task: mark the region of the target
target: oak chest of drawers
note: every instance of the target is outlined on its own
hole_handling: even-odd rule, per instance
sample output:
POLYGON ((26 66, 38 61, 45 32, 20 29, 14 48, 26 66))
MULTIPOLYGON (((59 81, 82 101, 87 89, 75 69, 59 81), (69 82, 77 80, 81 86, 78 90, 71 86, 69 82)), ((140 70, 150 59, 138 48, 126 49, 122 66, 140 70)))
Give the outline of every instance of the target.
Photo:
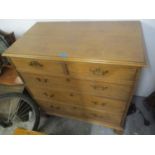
POLYGON ((120 131, 122 130, 125 119, 132 97, 140 68, 145 65, 143 40, 140 23, 137 21, 114 21, 112 22, 48 22, 35 24, 24 36, 19 39, 5 52, 5 56, 10 57, 16 68, 24 80, 28 90, 43 110, 44 110, 49 114, 73 118, 103 125, 120 131))

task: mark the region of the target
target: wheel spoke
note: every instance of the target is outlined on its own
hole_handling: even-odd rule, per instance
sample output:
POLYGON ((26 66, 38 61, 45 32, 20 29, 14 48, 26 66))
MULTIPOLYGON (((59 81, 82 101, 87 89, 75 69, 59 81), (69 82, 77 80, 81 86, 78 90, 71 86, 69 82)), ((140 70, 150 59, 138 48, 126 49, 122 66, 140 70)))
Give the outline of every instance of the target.
POLYGON ((11 120, 10 118, 11 121, 15 120, 16 116, 17 113, 21 105, 21 101, 23 100, 20 99, 15 109, 13 114, 12 115, 11 120))

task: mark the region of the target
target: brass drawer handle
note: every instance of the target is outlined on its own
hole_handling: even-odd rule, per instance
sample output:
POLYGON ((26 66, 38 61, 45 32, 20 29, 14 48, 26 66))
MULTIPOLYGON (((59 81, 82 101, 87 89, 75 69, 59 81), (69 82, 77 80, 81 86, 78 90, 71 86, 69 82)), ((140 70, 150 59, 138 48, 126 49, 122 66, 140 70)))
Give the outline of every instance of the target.
POLYGON ((50 108, 54 108, 54 106, 52 105, 50 105, 50 108))
POLYGON ((78 108, 74 106, 73 109, 75 110, 79 109, 78 108))
POLYGON ((50 96, 51 98, 55 96, 56 95, 52 94, 50 96))
POLYGON ((68 78, 66 78, 66 81, 68 82, 72 81, 68 78))
POLYGON ((98 102, 96 101, 92 101, 93 104, 98 105, 98 102))
POLYGON ((36 80, 40 82, 41 82, 41 79, 37 77, 36 80))
POLYGON ((54 108, 57 110, 59 110, 62 109, 58 106, 54 108))
POLYGON ((74 94, 72 93, 70 93, 70 96, 74 96, 74 94))
POLYGON ((50 105, 50 108, 58 110, 62 109, 58 106, 56 106, 50 105))
POLYGON ((99 114, 91 113, 92 116, 98 118, 103 118, 103 116, 97 115, 99 114))
POLYGON ((42 79, 38 77, 35 79, 40 82, 44 82, 47 83, 48 81, 48 79, 42 79))
POLYGON ((104 107, 106 104, 107 103, 102 103, 100 104, 104 107))
POLYGON ((45 91, 43 94, 44 96, 48 96, 48 95, 45 91))
POLYGON ((44 66, 37 61, 31 61, 29 64, 30 66, 35 67, 39 67, 39 68, 44 66))
POLYGON ((48 93, 44 92, 43 95, 47 97, 50 97, 51 98, 55 96, 54 94, 49 95, 48 93))
MULTIPOLYGON (((91 102, 95 105, 99 105, 99 103, 97 101, 93 101, 91 102)), ((101 103, 100 105, 103 107, 107 104, 105 103, 101 103)))
POLYGON ((100 68, 96 68, 94 69, 90 69, 90 72, 92 72, 92 74, 97 75, 101 75, 99 76, 104 75, 110 72, 107 70, 103 70, 100 68))
POLYGON ((92 89, 98 90, 96 89, 101 89, 103 91, 109 88, 106 86, 93 86, 95 85, 91 86, 94 88, 92 89))

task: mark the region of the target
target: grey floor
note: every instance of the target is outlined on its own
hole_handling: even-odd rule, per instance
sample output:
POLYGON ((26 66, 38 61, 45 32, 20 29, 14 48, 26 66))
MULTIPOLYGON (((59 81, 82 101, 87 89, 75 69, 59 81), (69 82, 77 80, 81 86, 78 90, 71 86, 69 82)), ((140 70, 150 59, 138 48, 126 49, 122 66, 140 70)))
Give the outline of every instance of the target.
MULTIPOLYGON (((39 130, 40 131, 50 135, 113 135, 115 134, 112 129, 88 123, 81 121, 77 121, 77 120, 59 117, 54 116, 48 117, 47 117, 44 115, 42 115, 41 118, 39 130)), ((153 117, 151 112, 143 105, 144 98, 140 97, 134 97, 133 101, 136 105, 136 107, 138 107, 145 117, 150 123, 150 125, 146 125, 144 124, 144 120, 142 116, 139 111, 140 110, 136 110, 136 112, 132 114, 127 116, 125 126, 124 134, 127 135, 147 135, 151 134, 151 135, 155 134, 155 120, 153 117)))

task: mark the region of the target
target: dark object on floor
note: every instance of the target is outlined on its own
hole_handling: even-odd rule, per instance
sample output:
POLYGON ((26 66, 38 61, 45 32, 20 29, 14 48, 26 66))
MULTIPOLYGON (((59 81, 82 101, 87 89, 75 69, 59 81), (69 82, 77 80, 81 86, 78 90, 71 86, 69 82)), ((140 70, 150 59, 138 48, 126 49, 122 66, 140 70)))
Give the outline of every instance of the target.
POLYGON ((147 120, 142 112, 142 111, 139 110, 139 112, 143 118, 144 120, 144 124, 145 126, 149 126, 150 124, 151 123, 147 120))
POLYGON ((127 115, 130 115, 136 112, 137 111, 139 111, 139 113, 142 117, 144 121, 144 125, 147 126, 151 125, 150 124, 150 121, 147 120, 141 110, 137 107, 136 106, 134 102, 132 103, 131 104, 128 111, 127 115))
POLYGON ((150 94, 145 100, 144 104, 147 109, 151 112, 155 120, 155 92, 154 92, 150 94))
POLYGON ((130 115, 136 112, 136 105, 133 103, 131 103, 131 104, 128 111, 127 115, 130 115))
POLYGON ((155 109, 155 92, 154 92, 150 94, 145 100, 146 103, 151 107, 155 109))

